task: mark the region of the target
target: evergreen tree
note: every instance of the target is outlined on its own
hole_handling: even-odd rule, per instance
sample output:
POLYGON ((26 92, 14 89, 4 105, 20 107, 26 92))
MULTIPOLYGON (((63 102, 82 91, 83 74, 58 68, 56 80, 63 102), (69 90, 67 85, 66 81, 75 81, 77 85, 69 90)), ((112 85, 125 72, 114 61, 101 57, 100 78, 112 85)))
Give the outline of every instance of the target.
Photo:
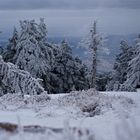
POLYGON ((40 18, 40 22, 38 26, 39 32, 42 39, 48 39, 46 38, 47 34, 47 28, 45 23, 44 18, 40 18))
POLYGON ((89 88, 88 75, 88 69, 86 65, 85 64, 84 65, 82 61, 79 57, 75 57, 74 62, 75 65, 74 69, 74 73, 73 77, 74 81, 74 86, 76 90, 80 90, 87 89, 89 88))
POLYGON ((134 56, 132 60, 130 60, 128 69, 127 78, 126 82, 122 85, 122 89, 129 91, 132 91, 138 87, 140 87, 140 34, 136 40, 135 51, 134 56))
POLYGON ((127 77, 127 74, 128 64, 131 59, 132 59, 133 53, 133 48, 129 46, 128 45, 126 41, 122 41, 120 44, 121 52, 116 58, 116 61, 114 65, 114 69, 116 73, 116 81, 119 81, 120 85, 121 84, 125 83, 123 82, 126 81, 127 77))
POLYGON ((72 50, 69 45, 68 45, 66 41, 62 41, 62 43, 60 45, 59 52, 56 56, 55 69, 54 67, 53 74, 54 72, 57 76, 55 80, 56 80, 55 84, 57 84, 56 87, 57 87, 56 89, 60 91, 58 92, 69 92, 73 86, 72 71, 73 73, 74 65, 74 61, 72 55, 72 50), (58 81, 60 82, 57 82, 58 81))
POLYGON ((74 58, 72 54, 72 50, 71 48, 66 41, 62 41, 62 43, 61 43, 58 51, 56 55, 55 64, 54 71, 53 69, 53 74, 55 74, 54 79, 52 80, 54 84, 53 86, 54 86, 56 91, 54 92, 70 92, 72 90, 81 90, 86 88, 87 87, 86 74, 86 67, 78 57, 74 58))
MULTIPOLYGON (((36 78, 40 78, 43 80, 42 82, 45 89, 49 91, 51 90, 50 80, 50 76, 51 66, 54 60, 52 48, 46 42, 46 36, 47 32, 45 24, 43 19, 41 19, 40 22, 40 24, 35 23, 35 21, 34 20, 28 21, 29 20, 21 21, 20 20, 20 24, 21 30, 19 36, 19 38, 17 44, 14 45, 13 48, 15 51, 14 56, 13 54, 9 61, 14 63, 15 64, 22 70, 24 70, 30 72, 32 76, 36 78)), ((11 52, 9 51, 7 52, 11 54, 11 52)), ((5 55, 5 58, 7 58, 7 55, 5 55)))
POLYGON ((113 90, 118 91, 116 90, 121 90, 120 87, 120 85, 124 83, 127 79, 128 65, 130 60, 132 59, 134 50, 133 47, 129 46, 126 41, 121 41, 120 46, 120 54, 116 56, 116 58, 113 71, 112 73, 112 77, 108 84, 109 84, 107 90, 113 90))
POLYGON ((19 37, 17 29, 14 27, 13 34, 11 38, 10 38, 6 49, 3 53, 3 59, 7 62, 13 62, 13 58, 16 52, 16 46, 18 42, 19 37))
POLYGON ((100 48, 100 47, 102 44, 103 39, 100 35, 99 33, 98 35, 97 28, 97 23, 95 20, 94 23, 90 31, 90 36, 89 34, 88 41, 85 43, 88 45, 86 45, 91 55, 91 63, 92 61, 91 68, 91 77, 90 75, 91 82, 90 87, 92 88, 96 88, 97 74, 98 58, 98 52, 100 48))
POLYGON ((2 56, 0 56, 0 96, 9 93, 19 93, 23 95, 27 94, 31 95, 35 95, 43 93, 46 93, 44 89, 39 83, 39 81, 31 76, 28 72, 21 70, 15 65, 11 63, 6 63, 2 58, 2 56))

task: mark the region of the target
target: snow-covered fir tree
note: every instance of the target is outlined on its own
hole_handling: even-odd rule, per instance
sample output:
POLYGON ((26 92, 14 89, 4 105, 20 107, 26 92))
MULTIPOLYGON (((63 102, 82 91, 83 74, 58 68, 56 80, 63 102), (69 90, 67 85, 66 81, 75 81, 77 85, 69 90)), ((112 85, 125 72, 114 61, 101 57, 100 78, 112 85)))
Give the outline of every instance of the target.
POLYGON ((9 93, 19 93, 23 95, 29 94, 30 95, 34 95, 43 94, 41 93, 47 94, 44 89, 40 84, 38 80, 32 77, 28 72, 21 70, 15 65, 11 63, 7 62, 9 63, 4 62, 4 59, 3 61, 2 56, 0 56, 0 96, 9 93))
POLYGON ((58 89, 58 92, 67 92, 69 88, 70 90, 71 85, 73 85, 72 78, 71 79, 71 74, 69 73, 71 69, 69 69, 71 68, 67 66, 70 66, 70 64, 72 69, 74 67, 72 55, 72 51, 69 45, 64 41, 61 42, 63 43, 61 43, 58 51, 55 58, 56 58, 55 61, 55 66, 53 70, 53 73, 57 74, 55 75, 57 76, 53 79, 54 81, 54 85, 52 86, 54 86, 56 91, 53 92, 57 92, 58 89))
POLYGON ((64 40, 60 45, 58 53, 56 56, 55 62, 55 66, 53 72, 55 75, 55 79, 52 80, 56 81, 52 83, 54 83, 55 90, 58 92, 70 92, 70 91, 75 89, 76 90, 85 89, 87 85, 86 82, 86 68, 83 64, 81 60, 78 58, 74 58, 72 54, 72 50, 68 43, 64 40))
POLYGON ((7 62, 13 62, 13 58, 16 52, 16 46, 18 42, 18 40, 19 38, 17 29, 14 27, 13 33, 11 38, 10 38, 7 46, 5 51, 3 53, 3 59, 7 62))
POLYGON ((97 74, 98 58, 98 51, 100 50, 100 46, 102 46, 103 40, 102 36, 98 33, 97 28, 97 23, 98 22, 94 21, 93 25, 90 30, 90 36, 89 34, 88 38, 86 42, 85 41, 86 47, 90 53, 91 55, 91 63, 92 61, 91 65, 91 69, 90 76, 91 74, 90 79, 91 79, 90 82, 91 80, 90 84, 91 82, 90 87, 92 88, 96 88, 97 74))
POLYGON ((82 61, 79 57, 75 57, 74 60, 75 65, 74 69, 75 67, 74 72, 73 78, 74 80, 74 86, 76 90, 81 90, 89 88, 88 73, 88 68, 87 67, 82 61))
POLYGON ((136 40, 135 50, 134 57, 133 56, 132 60, 130 60, 128 68, 127 78, 126 82, 122 85, 121 89, 123 90, 132 91, 138 87, 140 87, 140 34, 136 40))
MULTIPOLYGON (((46 26, 43 19, 40 19, 40 23, 38 25, 34 20, 28 21, 29 20, 20 21, 20 25, 21 29, 18 40, 17 44, 13 46, 13 48, 15 51, 14 55, 10 58, 10 62, 12 62, 18 66, 21 70, 24 70, 30 72, 32 76, 36 78, 40 78, 43 80, 42 82, 45 89, 49 91, 51 86, 50 85, 50 76, 51 66, 53 62, 54 57, 53 56, 53 52, 51 48, 46 42, 46 37, 47 31, 46 26)), ((7 58, 6 56, 3 57, 7 58)), ((7 51, 8 53, 10 52, 8 51, 7 51)))
POLYGON ((40 18, 40 22, 38 26, 39 31, 41 39, 42 38, 43 39, 48 39, 46 38, 47 36, 47 27, 45 23, 44 18, 40 18))
POLYGON ((108 83, 107 88, 107 90, 113 90, 118 91, 116 90, 121 90, 120 87, 120 85, 124 83, 127 79, 128 65, 130 60, 132 59, 134 51, 134 48, 128 45, 126 41, 122 40, 124 41, 121 41, 120 46, 120 53, 116 56, 116 60, 115 61, 113 70, 111 78, 108 83))

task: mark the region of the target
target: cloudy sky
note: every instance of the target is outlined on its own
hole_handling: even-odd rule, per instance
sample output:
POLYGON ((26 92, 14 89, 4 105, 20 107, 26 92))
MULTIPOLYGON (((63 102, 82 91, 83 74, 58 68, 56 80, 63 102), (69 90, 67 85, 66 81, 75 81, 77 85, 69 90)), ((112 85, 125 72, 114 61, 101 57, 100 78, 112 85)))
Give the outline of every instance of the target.
POLYGON ((119 7, 126 8, 140 8, 140 1, 138 0, 1 0, 0 4, 0 8, 3 9, 40 9, 44 8, 45 9, 47 8, 52 9, 50 8, 59 9, 66 9, 70 8, 79 9, 87 9, 92 8, 90 9, 101 7, 116 7, 121 8, 119 7))
POLYGON ((34 19, 38 20, 40 17, 44 17, 49 31, 49 35, 54 36, 82 36, 85 34, 89 27, 95 19, 98 20, 99 27, 100 31, 106 34, 127 34, 140 33, 140 0, 0 0, 0 30, 3 31, 3 35, 11 32, 14 25, 18 27, 18 21, 24 19, 34 19))

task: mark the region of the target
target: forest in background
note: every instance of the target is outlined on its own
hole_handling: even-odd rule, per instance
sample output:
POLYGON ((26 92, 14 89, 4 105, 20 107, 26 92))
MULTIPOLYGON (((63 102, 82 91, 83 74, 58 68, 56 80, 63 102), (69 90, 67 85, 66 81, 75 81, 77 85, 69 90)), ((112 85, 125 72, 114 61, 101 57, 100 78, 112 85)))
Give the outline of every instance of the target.
MULTIPOLYGON (((0 52, 2 56, 1 61, 1 85, 0 89, 2 95, 8 93, 13 93, 18 91, 24 93, 23 86, 21 78, 14 76, 4 75, 3 70, 3 62, 5 65, 9 65, 9 62, 15 65, 16 69, 27 71, 33 78, 37 79, 38 83, 49 93, 65 93, 75 90, 79 90, 88 89, 93 87, 101 91, 111 90, 118 91, 135 91, 140 85, 140 70, 139 65, 140 37, 138 36, 135 41, 132 45, 125 40, 120 41, 120 50, 118 54, 115 59, 114 65, 112 71, 111 68, 106 73, 103 69, 104 69, 103 65, 107 65, 107 63, 100 58, 100 52, 106 52, 106 48, 104 44, 105 40, 102 34, 99 33, 99 29, 93 24, 89 33, 88 37, 82 42, 82 46, 84 46, 84 51, 83 55, 85 55, 84 60, 77 56, 73 52, 72 47, 66 39, 62 40, 60 44, 53 43, 48 41, 48 37, 47 28, 43 18, 41 18, 40 23, 36 23, 35 20, 28 20, 20 21, 20 30, 14 28, 13 35, 9 39, 6 47, 1 47, 0 52), (11 77, 18 86, 14 87, 9 83, 11 77), (89 56, 86 61, 86 55, 89 56), (98 68, 100 65, 100 71, 98 68), (92 75, 94 70, 94 76, 92 75), (93 79, 94 80, 94 87, 93 84, 93 79)), ((38 91, 37 94, 41 94, 38 91)))

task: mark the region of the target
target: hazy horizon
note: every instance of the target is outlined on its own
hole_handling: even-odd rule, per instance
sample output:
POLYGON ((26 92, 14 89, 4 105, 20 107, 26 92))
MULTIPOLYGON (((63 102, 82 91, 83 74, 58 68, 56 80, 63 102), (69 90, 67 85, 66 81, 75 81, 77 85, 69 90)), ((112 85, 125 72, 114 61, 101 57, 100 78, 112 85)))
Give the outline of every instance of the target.
POLYGON ((45 22, 47 26, 48 30, 48 36, 82 36, 86 35, 90 27, 94 20, 98 20, 98 28, 100 32, 108 35, 111 34, 127 35, 128 34, 140 34, 140 15, 139 17, 140 10, 140 1, 138 0, 86 0, 82 0, 78 1, 74 0, 69 1, 67 0, 53 0, 1 0, 0 9, 0 20, 1 18, 0 27, 0 31, 2 31, 1 37, 7 34, 11 34, 14 26, 19 28, 19 20, 23 20, 27 19, 31 20, 33 19, 37 20, 41 17, 45 18, 45 22))

